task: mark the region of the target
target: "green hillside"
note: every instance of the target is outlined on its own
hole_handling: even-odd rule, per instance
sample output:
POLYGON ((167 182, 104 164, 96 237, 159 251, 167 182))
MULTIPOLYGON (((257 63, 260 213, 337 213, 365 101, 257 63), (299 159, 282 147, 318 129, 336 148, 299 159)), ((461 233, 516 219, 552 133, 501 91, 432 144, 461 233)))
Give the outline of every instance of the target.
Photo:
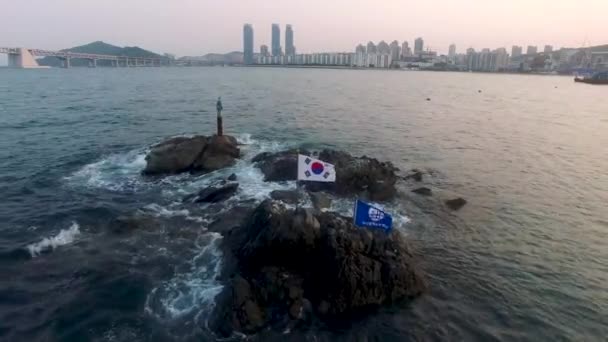
MULTIPOLYGON (((92 43, 67 49, 61 50, 61 51, 96 54, 111 55, 133 57, 162 58, 162 56, 147 50, 137 47, 121 47, 105 43, 101 41, 97 41, 92 43)), ((38 60, 39 64, 42 65, 54 67, 58 67, 62 66, 62 61, 55 57, 45 57, 38 60)), ((88 60, 71 59, 71 65, 76 67, 81 66, 88 66, 88 60)), ((102 61, 98 61, 98 66, 110 66, 112 62, 100 60, 102 61)))

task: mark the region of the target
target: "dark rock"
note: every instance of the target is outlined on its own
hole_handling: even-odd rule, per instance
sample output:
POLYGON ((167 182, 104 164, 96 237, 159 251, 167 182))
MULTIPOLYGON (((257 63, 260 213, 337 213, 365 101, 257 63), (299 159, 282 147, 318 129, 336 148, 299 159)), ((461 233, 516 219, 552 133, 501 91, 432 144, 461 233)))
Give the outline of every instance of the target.
POLYGON ((351 218, 341 217, 334 213, 314 213, 308 209, 289 210, 279 202, 267 200, 257 207, 246 225, 240 228, 245 237, 236 244, 231 235, 223 240, 224 246, 234 253, 238 261, 238 271, 230 285, 225 288, 231 295, 220 295, 211 322, 212 329, 227 335, 234 330, 250 333, 286 320, 308 320, 315 309, 321 319, 331 322, 335 318, 366 311, 379 305, 395 303, 420 295, 426 287, 423 277, 417 269, 407 245, 398 232, 387 234, 383 231, 360 229, 353 226, 351 218), (230 328, 224 323, 228 318, 230 328))
POLYGON ((199 192, 194 200, 195 203, 211 202, 213 203, 222 201, 231 197, 237 191, 239 184, 237 183, 229 183, 225 185, 215 186, 211 186, 204 189, 199 192))
POLYGON ((148 175, 163 174, 170 174, 182 172, 190 170, 193 163, 203 151, 207 145, 208 138, 203 136, 196 136, 191 138, 185 137, 175 137, 154 146, 146 158, 147 165, 143 172, 148 175))
POLYGON ((413 190, 411 191, 413 192, 420 195, 427 196, 431 196, 432 194, 432 190, 429 188, 425 187, 421 187, 413 190))
POLYGON ((454 199, 446 200, 445 203, 450 209, 455 210, 455 211, 461 209, 465 204, 466 206, 467 202, 465 199, 459 197, 454 199))
POLYGON ((275 153, 271 153, 265 152, 258 155, 252 159, 252 162, 256 163, 264 175, 267 182, 272 181, 282 181, 297 180, 297 174, 298 154, 304 154, 309 155, 308 151, 296 149, 275 153))
POLYGON ((240 151, 238 147, 237 141, 234 137, 225 135, 221 136, 214 135, 210 138, 206 147, 202 154, 195 160, 192 166, 193 170, 203 170, 208 172, 220 169, 233 165, 235 161, 240 155, 240 151))
POLYGON ((423 178, 423 173, 417 170, 412 170, 412 173, 409 174, 404 177, 405 181, 406 180, 412 179, 417 182, 421 182, 423 178))
POLYGON ((130 233, 137 230, 158 230, 161 225, 155 218, 149 216, 137 214, 127 216, 120 216, 113 220, 110 224, 110 230, 114 233, 119 234, 123 234, 130 233))
POLYGON ((237 179, 237 175, 234 173, 233 173, 226 179, 229 181, 236 181, 237 179))
MULTIPOLYGON (((319 154, 318 158, 336 166, 336 183, 317 183, 309 182, 304 185, 308 190, 313 192, 324 191, 344 196, 360 195, 371 200, 382 201, 392 199, 396 192, 395 184, 397 179, 395 172, 397 169, 389 162, 384 163, 372 158, 364 157, 356 158, 342 151, 324 150, 319 154)), ((306 151, 291 150, 273 154, 269 153, 260 154, 253 159, 265 176, 265 181, 278 181, 297 180, 297 156, 299 152, 305 155, 306 151)))
POLYGON ((313 204, 314 208, 318 210, 326 209, 330 207, 331 207, 332 200, 328 196, 328 195, 322 192, 310 192, 309 195, 313 204))
POLYGON ((297 204, 299 200, 302 196, 298 190, 275 190, 270 193, 270 197, 273 199, 289 204, 293 204, 293 205, 297 204))
POLYGON ((200 136, 193 137, 175 137, 154 146, 146 157, 147 164, 142 173, 149 175, 173 174, 188 171, 193 172, 197 171, 208 172, 232 165, 239 156, 240 152, 235 138, 230 136, 214 136, 210 137, 200 136))
POLYGON ((215 220, 208 225, 207 229, 212 232, 217 232, 223 234, 228 234, 232 230, 245 224, 248 219, 255 208, 249 205, 239 205, 224 213, 215 218, 215 220))
POLYGON ((345 152, 332 150, 323 150, 319 155, 319 159, 335 165, 336 171, 336 183, 312 183, 306 185, 313 190, 323 190, 335 193, 342 196, 361 195, 375 201, 381 201, 390 200, 396 194, 396 190, 395 186, 397 179, 396 173, 397 169, 389 162, 381 162, 376 159, 364 156, 359 158, 354 157, 345 152))

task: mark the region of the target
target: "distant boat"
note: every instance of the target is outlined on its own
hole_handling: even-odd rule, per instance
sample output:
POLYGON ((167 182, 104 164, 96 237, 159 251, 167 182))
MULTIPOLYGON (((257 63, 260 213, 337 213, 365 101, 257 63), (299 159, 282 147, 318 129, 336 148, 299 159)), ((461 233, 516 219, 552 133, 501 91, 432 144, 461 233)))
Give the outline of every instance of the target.
POLYGON ((589 77, 579 78, 577 75, 574 79, 575 82, 585 83, 589 84, 600 85, 608 85, 608 71, 603 71, 605 72, 599 72, 589 77))

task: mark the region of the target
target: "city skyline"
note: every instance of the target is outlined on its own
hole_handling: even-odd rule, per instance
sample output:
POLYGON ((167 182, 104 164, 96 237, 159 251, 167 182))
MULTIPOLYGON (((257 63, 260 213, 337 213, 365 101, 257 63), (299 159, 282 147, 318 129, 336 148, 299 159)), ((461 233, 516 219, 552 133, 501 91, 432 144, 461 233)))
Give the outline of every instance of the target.
POLYGON ((546 0, 514 1, 498 4, 488 4, 484 1, 464 0, 456 3, 446 0, 439 0, 429 4, 404 4, 400 1, 386 1, 381 5, 371 1, 360 2, 355 6, 343 0, 337 0, 330 3, 314 0, 300 4, 272 1, 270 6, 261 6, 255 1, 245 2, 233 0, 226 0, 221 3, 203 2, 184 3, 177 7, 173 2, 133 0, 128 2, 109 0, 99 4, 91 4, 73 0, 57 0, 50 3, 39 0, 26 2, 15 2, 3 7, 0 17, 3 33, 0 45, 60 49, 100 40, 123 46, 141 46, 154 51, 174 53, 180 56, 243 50, 241 32, 233 29, 248 21, 256 30, 254 48, 271 41, 269 29, 262 29, 272 23, 291 24, 298 29, 297 46, 299 52, 330 51, 351 51, 359 41, 379 41, 389 38, 412 43, 416 37, 424 37, 425 44, 442 54, 447 54, 449 45, 454 42, 461 51, 471 47, 477 50, 487 47, 538 46, 541 52, 546 44, 555 47, 575 47, 604 44, 608 25, 603 16, 608 10, 608 2, 601 0, 585 1, 585 20, 571 14, 580 10, 581 3, 559 4, 546 0), (25 28, 20 24, 21 17, 38 24, 25 28), (80 24, 88 30, 73 30, 80 24), (131 30, 134 25, 142 29, 131 30))

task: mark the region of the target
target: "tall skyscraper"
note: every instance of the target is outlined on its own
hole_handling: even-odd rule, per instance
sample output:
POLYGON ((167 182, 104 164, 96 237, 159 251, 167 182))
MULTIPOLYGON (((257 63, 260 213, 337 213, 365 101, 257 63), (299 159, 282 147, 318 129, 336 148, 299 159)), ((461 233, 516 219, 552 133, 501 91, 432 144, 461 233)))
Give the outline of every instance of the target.
POLYGON ((422 38, 420 37, 415 40, 414 53, 416 55, 417 55, 424 51, 423 50, 424 46, 424 42, 422 38))
POLYGON ((291 25, 287 25, 286 27, 285 36, 285 55, 290 56, 295 56, 296 53, 294 43, 294 34, 293 29, 291 25))
POLYGON ((244 56, 244 64, 254 64, 253 54, 254 56, 254 34, 252 25, 246 23, 243 28, 244 56))
POLYGON ((514 45, 513 47, 512 45, 511 56, 513 58, 514 58, 518 57, 522 55, 523 49, 521 46, 514 45))
POLYGON ((369 54, 373 54, 377 53, 377 49, 376 45, 372 42, 370 40, 367 45, 367 53, 369 54))
POLYGON ((395 62, 399 61, 400 59, 401 51, 401 47, 398 41, 394 40, 390 45, 391 60, 395 62))
POLYGON ((553 46, 549 45, 545 45, 544 48, 544 52, 545 54, 549 54, 553 52, 553 46))
POLYGON ((402 56, 404 57, 408 57, 412 54, 411 53, 408 42, 406 41, 404 41, 402 45, 402 56))
POLYGON ((280 42, 281 42, 280 35, 280 28, 279 24, 272 24, 272 37, 271 41, 272 55, 275 56, 281 56, 282 52, 280 42))
POLYGON ((538 51, 537 46, 528 46, 527 49, 526 54, 528 55, 537 54, 538 51))
POLYGON ((261 45, 260 48, 260 53, 263 57, 267 57, 270 56, 269 51, 269 49, 267 45, 261 45))
POLYGON ((377 46, 377 50, 379 54, 390 54, 391 52, 390 47, 383 39, 377 46))
POLYGON ((448 56, 451 58, 449 59, 454 59, 456 55, 456 46, 455 44, 451 44, 449 47, 449 51, 448 56))

